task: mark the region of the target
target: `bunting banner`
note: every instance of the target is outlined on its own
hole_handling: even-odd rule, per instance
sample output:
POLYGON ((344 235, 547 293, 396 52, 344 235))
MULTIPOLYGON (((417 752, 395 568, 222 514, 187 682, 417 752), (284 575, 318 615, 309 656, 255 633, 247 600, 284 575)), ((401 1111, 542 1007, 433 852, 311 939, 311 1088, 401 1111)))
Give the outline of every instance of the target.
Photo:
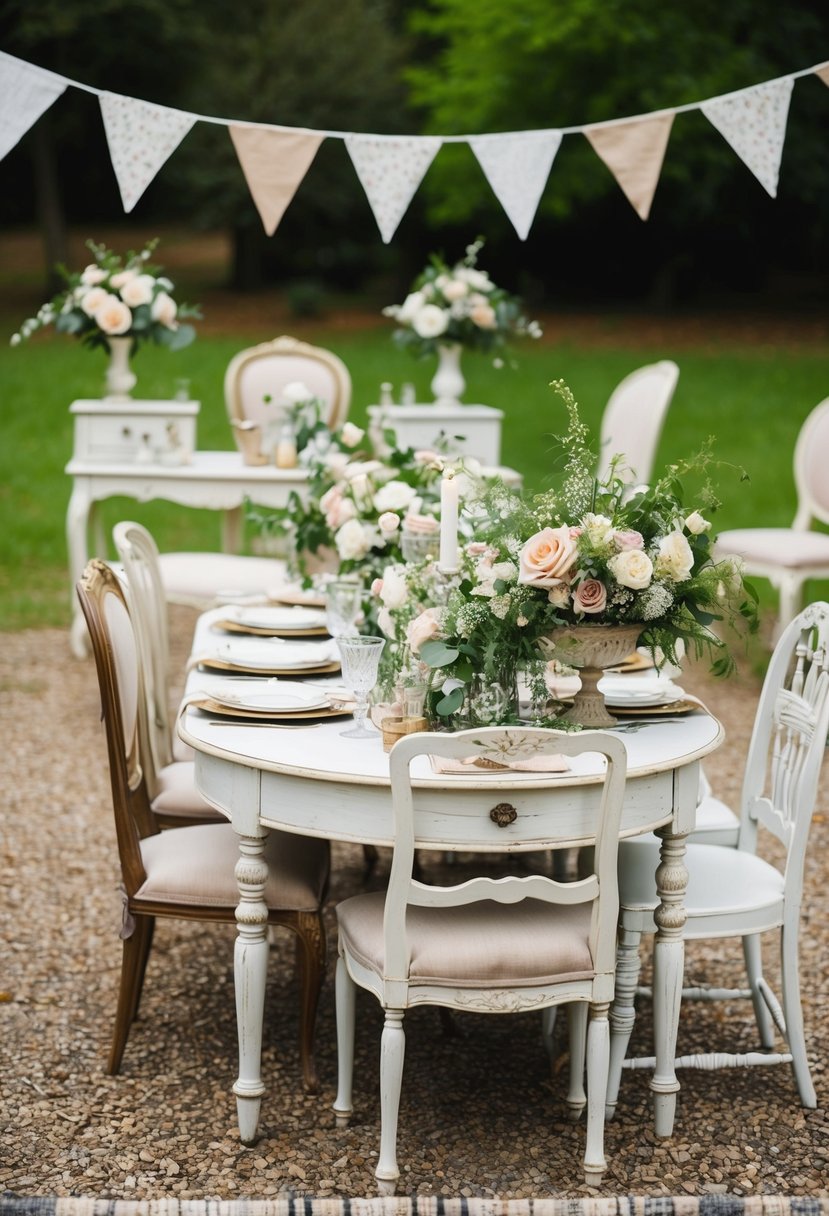
POLYGON ((307 172, 324 137, 321 133, 278 130, 260 127, 230 124, 229 131, 248 187, 268 237, 273 235, 296 191, 307 172))
POLYGON ((720 133, 772 197, 776 197, 793 80, 785 78, 702 103, 700 108, 708 120, 720 133))
POLYGON ((324 139, 343 140, 385 243, 390 242, 435 157, 444 143, 467 143, 518 236, 527 239, 564 135, 583 134, 608 168, 642 220, 650 214, 675 116, 700 109, 772 197, 776 197, 794 80, 814 74, 829 87, 829 60, 719 97, 600 123, 528 131, 420 136, 374 134, 289 127, 193 114, 123 95, 106 92, 69 79, 0 51, 0 158, 5 157, 69 85, 98 96, 109 151, 125 211, 130 213, 158 172, 196 122, 227 126, 253 200, 268 235, 273 235, 324 139))
POLYGON ((359 179, 364 189, 384 243, 389 243, 429 167, 440 148, 442 141, 440 137, 398 137, 378 135, 345 134, 345 143, 359 179))
POLYGON ((490 185, 521 240, 526 240, 563 136, 559 129, 478 135, 469 137, 469 143, 490 185))
POLYGON ((584 134, 598 155, 608 167, 636 212, 643 221, 647 220, 660 174, 675 113, 671 111, 636 121, 591 126, 584 129, 584 134))
POLYGON ((0 159, 6 156, 41 116, 65 90, 69 81, 46 70, 33 66, 0 51, 0 159))
POLYGON ((193 114, 117 94, 102 92, 99 101, 108 145, 125 212, 129 213, 170 156, 197 120, 193 114))

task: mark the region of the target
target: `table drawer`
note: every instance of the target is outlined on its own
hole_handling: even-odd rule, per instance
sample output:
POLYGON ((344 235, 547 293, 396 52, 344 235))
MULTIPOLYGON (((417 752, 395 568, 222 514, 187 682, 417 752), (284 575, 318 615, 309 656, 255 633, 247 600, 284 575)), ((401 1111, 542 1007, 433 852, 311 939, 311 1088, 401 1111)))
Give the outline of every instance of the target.
POLYGON ((74 445, 73 457, 77 459, 107 462, 151 461, 164 463, 167 459, 182 463, 196 450, 196 425, 199 406, 198 402, 157 402, 118 404, 76 402, 71 409, 75 416, 74 445))

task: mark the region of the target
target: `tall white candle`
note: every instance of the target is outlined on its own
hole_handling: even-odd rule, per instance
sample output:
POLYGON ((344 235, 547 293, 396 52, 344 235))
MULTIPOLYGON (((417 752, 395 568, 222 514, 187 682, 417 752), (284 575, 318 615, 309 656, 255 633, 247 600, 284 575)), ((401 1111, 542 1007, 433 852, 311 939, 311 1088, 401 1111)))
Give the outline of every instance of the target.
POLYGON ((441 485, 441 508, 439 562, 440 569, 450 574, 458 570, 458 524, 459 484, 451 470, 444 475, 441 485))

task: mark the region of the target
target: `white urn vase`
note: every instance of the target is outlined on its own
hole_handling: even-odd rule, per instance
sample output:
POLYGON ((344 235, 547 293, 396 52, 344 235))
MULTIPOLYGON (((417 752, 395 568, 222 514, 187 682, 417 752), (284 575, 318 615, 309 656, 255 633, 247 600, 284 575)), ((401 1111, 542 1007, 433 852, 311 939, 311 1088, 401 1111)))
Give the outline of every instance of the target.
POLYGON ((137 377, 131 370, 129 361, 133 342, 132 337, 122 336, 112 336, 107 339, 108 346, 110 353, 110 362, 106 372, 106 399, 110 401, 130 401, 130 393, 136 383, 137 377))
POLYGON ((444 407, 456 407, 461 404, 460 398, 465 388, 465 380, 460 368, 462 348, 459 343, 438 345, 438 367, 431 383, 435 404, 444 407))

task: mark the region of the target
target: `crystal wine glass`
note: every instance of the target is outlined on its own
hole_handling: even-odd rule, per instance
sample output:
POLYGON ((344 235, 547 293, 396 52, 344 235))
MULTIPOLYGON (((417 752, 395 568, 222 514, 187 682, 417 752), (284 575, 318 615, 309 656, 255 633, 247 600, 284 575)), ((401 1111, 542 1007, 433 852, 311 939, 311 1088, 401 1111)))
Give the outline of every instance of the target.
POLYGON ((372 636, 341 636, 336 639, 341 658, 343 682, 354 695, 355 701, 354 714, 355 726, 339 733, 345 738, 377 738, 377 732, 366 727, 365 723, 369 705, 369 694, 377 682, 379 662, 386 639, 372 636))
POLYGON ((336 639, 356 634, 356 623, 362 608, 362 597, 363 589, 361 583, 348 580, 331 580, 325 587, 326 626, 330 635, 336 639))

